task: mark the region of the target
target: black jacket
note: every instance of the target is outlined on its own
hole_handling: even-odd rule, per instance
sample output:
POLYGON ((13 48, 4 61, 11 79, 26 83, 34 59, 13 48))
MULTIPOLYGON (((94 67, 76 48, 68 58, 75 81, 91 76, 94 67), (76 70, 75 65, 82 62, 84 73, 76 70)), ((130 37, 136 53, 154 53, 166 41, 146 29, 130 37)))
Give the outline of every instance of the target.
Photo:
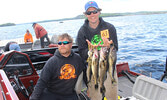
POLYGON ((95 35, 100 35, 101 33, 101 31, 108 30, 109 32, 109 40, 112 40, 114 43, 114 45, 117 51, 118 51, 118 46, 117 35, 115 27, 111 24, 107 22, 106 22, 101 18, 99 18, 100 22, 97 28, 95 29, 91 29, 89 26, 89 21, 87 20, 85 20, 85 22, 81 28, 80 28, 77 36, 77 40, 76 43, 77 41, 80 56, 85 60, 86 60, 88 56, 87 51, 88 53, 88 45, 86 41, 87 38, 90 42, 94 36, 95 35))
POLYGON ((76 93, 74 90, 75 84, 77 80, 77 79, 80 74, 85 68, 85 66, 81 58, 78 54, 76 54, 72 51, 70 56, 69 57, 65 57, 60 54, 58 50, 57 49, 53 57, 50 58, 45 65, 40 75, 40 77, 31 96, 30 99, 31 100, 38 100, 40 97, 44 89, 46 88, 52 93, 58 95, 72 95, 76 93))

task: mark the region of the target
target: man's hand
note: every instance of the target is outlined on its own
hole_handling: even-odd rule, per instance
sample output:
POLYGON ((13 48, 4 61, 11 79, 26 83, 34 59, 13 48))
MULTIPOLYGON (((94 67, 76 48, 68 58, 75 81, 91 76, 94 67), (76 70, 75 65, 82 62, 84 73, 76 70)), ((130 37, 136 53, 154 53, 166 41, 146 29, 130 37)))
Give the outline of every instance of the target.
POLYGON ((97 44, 99 45, 94 45, 88 40, 86 40, 88 44, 88 50, 96 48, 99 46, 103 47, 107 47, 110 48, 110 45, 114 42, 112 40, 108 41, 110 40, 104 37, 102 37, 103 43, 101 46, 101 41, 97 44))
POLYGON ((114 42, 112 40, 108 41, 110 40, 104 37, 102 37, 103 43, 103 44, 99 46, 103 47, 107 47, 110 48, 110 45, 114 42))
POLYGON ((94 45, 88 40, 86 40, 88 44, 88 50, 96 48, 99 46, 100 46, 100 44, 101 42, 98 43, 98 45, 94 45))

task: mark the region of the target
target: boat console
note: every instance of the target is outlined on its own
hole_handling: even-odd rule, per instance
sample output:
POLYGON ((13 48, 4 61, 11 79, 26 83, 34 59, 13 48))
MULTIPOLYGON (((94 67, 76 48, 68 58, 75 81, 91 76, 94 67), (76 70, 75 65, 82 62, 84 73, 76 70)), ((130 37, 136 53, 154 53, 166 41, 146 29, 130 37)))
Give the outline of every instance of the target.
POLYGON ((2 69, 4 71, 8 78, 10 82, 10 83, 14 90, 20 100, 28 100, 29 96, 30 96, 37 81, 39 77, 28 55, 27 54, 16 51, 11 51, 4 53, 1 55, 0 64, 0 69, 2 69))

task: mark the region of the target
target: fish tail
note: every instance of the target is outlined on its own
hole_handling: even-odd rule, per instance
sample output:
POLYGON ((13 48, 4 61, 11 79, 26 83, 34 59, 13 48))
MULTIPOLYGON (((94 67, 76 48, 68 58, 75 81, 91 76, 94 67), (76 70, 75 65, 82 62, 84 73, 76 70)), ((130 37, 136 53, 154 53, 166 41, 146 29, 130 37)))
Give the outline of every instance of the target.
POLYGON ((105 94, 106 90, 104 85, 100 88, 100 92, 103 94, 105 94))
POLYGON ((88 84, 91 80, 92 72, 91 65, 92 61, 91 60, 88 62, 87 73, 86 71, 87 75, 87 82, 88 84))
POLYGON ((96 91, 98 88, 98 84, 96 82, 95 87, 96 91))

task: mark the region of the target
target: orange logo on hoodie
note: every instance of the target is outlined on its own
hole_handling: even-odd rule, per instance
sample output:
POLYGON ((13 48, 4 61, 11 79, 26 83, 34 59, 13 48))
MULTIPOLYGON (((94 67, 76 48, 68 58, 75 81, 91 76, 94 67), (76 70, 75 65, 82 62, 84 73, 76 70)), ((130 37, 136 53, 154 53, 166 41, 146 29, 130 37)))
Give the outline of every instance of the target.
POLYGON ((73 65, 69 64, 65 64, 65 65, 61 67, 60 72, 61 76, 58 77, 61 79, 67 79, 76 78, 75 71, 75 69, 73 65))

